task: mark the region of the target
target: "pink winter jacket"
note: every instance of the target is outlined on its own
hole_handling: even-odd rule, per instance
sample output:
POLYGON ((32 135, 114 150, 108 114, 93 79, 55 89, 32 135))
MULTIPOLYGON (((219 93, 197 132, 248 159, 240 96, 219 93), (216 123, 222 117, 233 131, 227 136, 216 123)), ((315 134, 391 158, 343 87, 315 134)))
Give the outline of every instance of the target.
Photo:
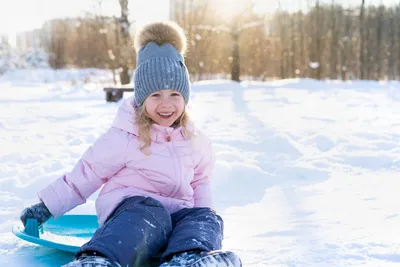
POLYGON ((142 196, 154 198, 161 202, 171 214, 183 208, 202 207, 212 207, 210 184, 211 174, 214 164, 211 141, 191 125, 188 129, 196 135, 192 137, 185 136, 182 127, 175 128, 152 125, 150 155, 146 155, 140 151, 140 143, 138 133, 134 120, 134 110, 131 97, 124 101, 119 108, 113 124, 107 132, 99 137, 86 151, 71 171, 53 182, 37 194, 52 214, 56 218, 85 202, 87 198, 104 185, 96 201, 96 209, 99 223, 101 226, 113 210, 123 199, 132 196, 142 196))

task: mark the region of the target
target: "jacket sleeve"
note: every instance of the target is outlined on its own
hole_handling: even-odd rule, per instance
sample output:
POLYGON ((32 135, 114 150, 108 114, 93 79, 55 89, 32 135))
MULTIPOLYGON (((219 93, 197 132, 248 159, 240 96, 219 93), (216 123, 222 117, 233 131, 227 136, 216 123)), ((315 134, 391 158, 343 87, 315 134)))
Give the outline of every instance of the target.
POLYGON ((122 130, 114 128, 110 128, 107 132, 100 136, 85 152, 70 172, 67 173, 50 184, 38 193, 38 197, 42 200, 55 219, 77 206, 86 202, 87 198, 96 191, 111 177, 122 169, 125 165, 125 160, 126 150, 130 140, 128 133, 122 130))
POLYGON ((195 166, 194 171, 194 178, 191 184, 194 191, 194 207, 208 207, 213 208, 213 203, 212 199, 211 186, 210 184, 214 167, 215 161, 214 155, 212 149, 212 144, 208 138, 201 152, 201 156, 199 161, 197 165, 195 166))

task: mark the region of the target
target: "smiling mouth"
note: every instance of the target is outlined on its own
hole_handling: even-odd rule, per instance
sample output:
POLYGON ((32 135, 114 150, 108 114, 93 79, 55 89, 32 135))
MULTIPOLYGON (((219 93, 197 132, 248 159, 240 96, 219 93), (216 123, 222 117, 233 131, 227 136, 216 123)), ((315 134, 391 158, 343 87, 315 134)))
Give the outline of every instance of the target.
POLYGON ((168 113, 158 113, 159 116, 166 119, 170 118, 173 114, 175 112, 170 112, 168 113))

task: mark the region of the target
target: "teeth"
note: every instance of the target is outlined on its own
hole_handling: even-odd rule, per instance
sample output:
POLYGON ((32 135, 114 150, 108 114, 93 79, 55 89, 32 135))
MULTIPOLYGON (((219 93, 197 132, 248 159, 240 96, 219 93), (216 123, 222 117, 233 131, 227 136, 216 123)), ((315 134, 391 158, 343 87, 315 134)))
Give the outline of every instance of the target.
POLYGON ((173 112, 169 113, 159 113, 160 115, 165 116, 169 116, 173 114, 173 112))

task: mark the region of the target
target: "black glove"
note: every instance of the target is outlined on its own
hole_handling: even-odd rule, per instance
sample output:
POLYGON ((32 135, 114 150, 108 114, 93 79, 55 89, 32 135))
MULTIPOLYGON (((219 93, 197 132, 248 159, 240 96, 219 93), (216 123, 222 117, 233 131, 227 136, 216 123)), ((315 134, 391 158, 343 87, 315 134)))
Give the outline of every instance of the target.
POLYGON ((27 219, 37 219, 38 223, 39 226, 46 222, 51 216, 52 216, 50 212, 43 202, 34 205, 30 207, 26 208, 21 212, 20 219, 25 227, 27 219))

